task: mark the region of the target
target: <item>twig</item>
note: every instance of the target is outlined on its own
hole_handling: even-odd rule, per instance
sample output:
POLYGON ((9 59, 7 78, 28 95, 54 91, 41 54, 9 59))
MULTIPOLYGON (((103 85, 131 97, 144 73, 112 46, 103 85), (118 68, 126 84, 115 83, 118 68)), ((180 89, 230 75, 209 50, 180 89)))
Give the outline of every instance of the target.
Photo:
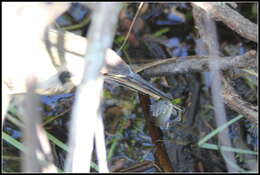
POLYGON ((173 172, 174 170, 172 166, 165 147, 164 143, 159 141, 159 140, 163 140, 162 137, 162 133, 161 129, 154 124, 151 119, 150 112, 150 101, 149 96, 145 95, 143 95, 139 93, 140 102, 143 109, 144 116, 146 121, 149 132, 152 139, 152 141, 156 148, 155 153, 156 162, 163 171, 164 172, 173 172))
POLYGON ((117 52, 119 53, 123 48, 125 45, 127 41, 129 36, 134 24, 139 13, 144 3, 145 2, 141 2, 135 15, 133 19, 128 32, 125 38, 123 43, 117 52))
MULTIPOLYGON (((111 47, 115 31, 115 26, 117 22, 117 18, 120 8, 120 3, 96 3, 91 6, 93 11, 92 18, 91 16, 92 22, 88 34, 89 43, 86 51, 84 73, 80 84, 76 92, 75 101, 72 113, 71 129, 69 139, 70 151, 66 163, 66 172, 89 172, 91 159, 92 155, 94 135, 97 124, 97 120, 103 85, 103 80, 100 76, 100 71, 104 64, 105 52, 107 48, 111 47)), ((104 168, 99 170, 101 172, 108 172, 107 164, 99 166, 104 168)), ((106 155, 103 154, 102 160, 98 162, 106 162, 106 155)), ((104 139, 103 137, 98 139, 104 139)))
MULTIPOLYGON (((161 63, 159 64, 155 64, 151 67, 144 69, 142 75, 145 76, 149 77, 162 76, 171 75, 179 73, 196 72, 202 72, 209 71, 208 63, 211 56, 185 56, 187 57, 172 58, 165 60, 161 63), (185 60, 183 61, 177 61, 179 60, 185 60)), ((220 68, 220 70, 226 70, 234 68, 247 68, 251 66, 255 66, 257 62, 256 58, 257 54, 255 50, 251 50, 246 53, 242 55, 237 56, 225 57, 221 57, 218 59, 220 68)))
MULTIPOLYGON (((211 57, 211 59, 209 59, 209 67, 211 74, 212 83, 211 87, 213 104, 214 104, 214 109, 216 124, 218 128, 227 122, 223 99, 221 95, 222 90, 221 81, 221 76, 219 60, 219 51, 218 40, 216 30, 216 26, 213 20, 212 20, 207 12, 202 12, 201 18, 196 22, 201 24, 202 29, 200 28, 198 29, 203 31, 199 32, 205 36, 201 39, 203 39, 208 48, 208 52, 211 57)), ((229 137, 228 131, 227 129, 223 129, 218 135, 219 143, 220 145, 227 146, 231 146, 231 141, 229 137)), ((229 162, 224 158, 227 168, 229 172, 233 172, 237 170, 230 164, 235 164, 235 160, 234 155, 232 152, 225 152, 226 157, 229 159, 229 162)))
POLYGON ((258 123, 257 111, 257 107, 255 107, 251 104, 243 100, 242 99, 235 91, 229 83, 224 78, 222 79, 223 85, 223 90, 222 94, 225 101, 230 108, 235 111, 243 115, 249 120, 255 123, 258 123))
POLYGON ((106 147, 104 131, 105 131, 104 126, 103 119, 101 114, 99 114, 97 118, 97 122, 95 132, 95 145, 97 156, 98 163, 99 167, 99 172, 108 172, 107 161, 107 156, 106 147))
POLYGON ((145 172, 145 171, 150 169, 156 166, 155 165, 152 161, 145 161, 140 163, 139 161, 138 163, 126 168, 122 168, 115 171, 113 172, 145 172))
POLYGON ((23 105, 20 107, 20 111, 23 116, 25 126, 23 130, 24 135, 23 140, 25 148, 26 149, 23 157, 24 159, 23 164, 23 168, 24 172, 57 172, 57 170, 53 163, 53 158, 51 153, 51 149, 45 132, 41 125, 41 116, 38 110, 39 105, 40 107, 40 102, 39 98, 34 92, 37 83, 35 77, 31 76, 32 77, 28 77, 27 82, 28 92, 25 97, 23 105))
POLYGON ((226 5, 224 4, 219 4, 211 2, 202 2, 204 3, 198 2, 193 2, 195 5, 200 7, 209 13, 213 16, 218 20, 222 21, 225 24, 230 28, 236 32, 243 37, 244 37, 255 42, 259 42, 257 40, 257 25, 253 23, 241 15, 237 12, 226 5))

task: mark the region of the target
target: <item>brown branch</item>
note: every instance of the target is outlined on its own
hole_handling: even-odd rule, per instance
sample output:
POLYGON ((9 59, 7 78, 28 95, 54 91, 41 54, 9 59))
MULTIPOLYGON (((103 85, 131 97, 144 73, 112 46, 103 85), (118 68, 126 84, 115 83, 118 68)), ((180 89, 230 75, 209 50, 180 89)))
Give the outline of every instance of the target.
MULTIPOLYGON (((161 63, 152 66, 144 70, 143 71, 142 75, 149 77, 162 76, 172 75, 177 73, 198 72, 204 72, 209 71, 208 65, 209 57, 209 56, 185 56, 187 57, 172 58, 168 59, 161 63), (184 61, 177 61, 179 60, 186 60, 184 61)), ((246 53, 242 55, 237 56, 225 57, 220 57, 219 60, 220 68, 221 70, 225 70, 233 68, 246 68, 251 66, 255 66, 257 64, 257 60, 256 58, 257 54, 255 50, 251 50, 246 53)))
POLYGON ((41 124, 41 117, 40 113, 37 109, 39 108, 40 104, 39 96, 34 92, 36 87, 37 81, 36 77, 32 76, 28 76, 27 81, 27 87, 28 91, 24 99, 23 98, 22 106, 20 106, 19 110, 23 116, 23 120, 25 125, 23 128, 23 143, 26 149, 23 156, 23 172, 57 172, 57 170, 53 163, 53 158, 51 154, 51 150, 49 142, 46 134, 41 124))
MULTIPOLYGON (((155 76, 159 76, 170 75, 178 73, 195 72, 199 72, 208 71, 208 56, 190 56, 188 57, 184 57, 188 60, 182 62, 178 62, 176 58, 166 60, 160 64, 154 65, 144 70, 143 75, 151 77, 155 76)), ((223 96, 228 106, 235 111, 246 116, 249 120, 257 123, 257 113, 255 107, 248 103, 242 100, 240 96, 236 93, 232 87, 225 81, 224 86, 223 92, 223 96)), ((254 50, 252 50, 240 56, 228 57, 224 57, 219 59, 221 69, 224 70, 236 67, 237 68, 245 68, 250 66, 254 66, 257 64, 256 53, 254 50)))
POLYGON ((100 111, 101 97, 103 85, 103 80, 100 76, 100 72, 104 65, 105 61, 105 54, 108 48, 112 46, 113 39, 115 34, 115 30, 121 5, 120 3, 97 3, 91 7, 92 11, 91 21, 92 21, 87 35, 89 40, 85 56, 84 69, 83 77, 76 92, 75 101, 73 106, 69 140, 70 151, 65 164, 65 170, 68 172, 89 172, 94 142, 93 141, 95 136, 96 152, 99 168, 99 172, 108 172, 106 153, 103 130, 103 126, 102 119, 100 115, 100 111), (87 112, 88 116, 87 123, 84 116, 87 112), (88 106, 88 108, 84 108, 83 106, 88 106), (109 16, 109 20, 107 20, 107 16, 109 16))
POLYGON ((156 166, 154 164, 152 161, 144 161, 140 163, 139 162, 131 166, 126 168, 122 168, 115 171, 113 172, 144 172, 156 166))
POLYGON ((162 142, 158 140, 163 140, 162 137, 162 132, 160 128, 156 126, 155 126, 154 122, 152 122, 150 115, 150 101, 149 96, 145 95, 143 95, 139 93, 140 102, 143 109, 144 116, 146 121, 149 132, 152 139, 153 144, 154 144, 156 149, 155 152, 155 157, 157 162, 159 166, 163 171, 164 172, 173 172, 174 170, 171 164, 170 160, 168 156, 167 151, 163 142, 162 142))
MULTIPOLYGON (((202 38, 208 49, 208 53, 211 57, 209 60, 209 68, 211 75, 212 82, 211 87, 212 100, 214 107, 214 114, 215 118, 216 126, 219 127, 225 124, 227 121, 223 98, 222 99, 221 92, 222 87, 221 84, 221 77, 222 77, 220 69, 221 68, 219 60, 219 45, 217 36, 215 20, 214 22, 207 12, 204 12, 204 15, 200 16, 203 18, 199 21, 203 22, 200 27, 204 28, 200 33, 204 32, 202 34, 206 36, 202 38)), ((228 172, 233 172, 237 170, 232 166, 229 164, 235 164, 236 162, 233 152, 223 152, 225 155, 224 159, 228 172), (229 162, 227 160, 228 158, 229 162)), ((220 145, 227 146, 231 146, 231 141, 228 133, 228 129, 226 128, 219 133, 218 134, 218 141, 220 145)), ((201 31, 201 28, 197 29, 201 31)))
POLYGON ((242 99, 235 91, 231 85, 223 78, 223 90, 222 94, 225 101, 228 106, 233 110, 243 115, 249 120, 255 123, 258 123, 258 119, 257 115, 258 111, 256 107, 255 107, 251 104, 243 100, 242 99))
POLYGON ((220 4, 209 2, 211 3, 206 2, 200 3, 196 2, 194 4, 200 7, 211 14, 212 16, 221 21, 234 31, 236 32, 243 37, 252 41, 257 42, 258 42, 257 39, 258 34, 257 31, 257 25, 253 23, 249 20, 241 15, 237 12, 226 5, 224 4, 220 4))

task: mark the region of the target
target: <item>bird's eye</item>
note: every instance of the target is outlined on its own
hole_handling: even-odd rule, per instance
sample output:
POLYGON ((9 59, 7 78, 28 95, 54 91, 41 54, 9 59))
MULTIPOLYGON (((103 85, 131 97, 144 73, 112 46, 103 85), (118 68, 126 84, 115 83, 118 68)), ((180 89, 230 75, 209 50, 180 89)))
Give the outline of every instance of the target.
POLYGON ((60 80, 62 84, 64 84, 69 81, 71 77, 71 73, 67 71, 64 71, 60 73, 59 76, 59 80, 60 80))

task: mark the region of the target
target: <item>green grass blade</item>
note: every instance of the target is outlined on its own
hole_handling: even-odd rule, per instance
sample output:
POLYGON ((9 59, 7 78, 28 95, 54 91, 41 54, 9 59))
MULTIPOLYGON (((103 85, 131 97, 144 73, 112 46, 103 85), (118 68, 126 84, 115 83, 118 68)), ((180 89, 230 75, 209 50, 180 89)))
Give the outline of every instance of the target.
POLYGON ((254 151, 242 149, 229 147, 225 146, 217 146, 219 145, 204 143, 206 144, 204 144, 199 147, 203 148, 215 150, 219 150, 221 147, 221 150, 226 151, 230 151, 242 154, 247 154, 258 155, 258 153, 254 151))
POLYGON ((158 37, 161 36, 166 33, 170 31, 170 28, 168 27, 166 28, 164 28, 155 32, 153 35, 154 37, 158 37))
MULTIPOLYGON (((19 142, 7 134, 3 132, 2 133, 2 138, 9 143, 17 148, 22 151, 24 151, 24 147, 22 143, 19 142)), ((51 134, 49 133, 45 130, 46 133, 49 140, 50 140, 56 145, 65 151, 68 152, 69 150, 68 146, 51 134)), ((8 115, 7 119, 13 123, 15 125, 21 128, 24 127, 23 123, 17 119, 13 116, 12 115, 8 115)), ((91 167, 98 171, 98 165, 93 162, 91 162, 91 167)), ((20 116, 18 116, 16 110, 12 110, 11 114, 12 113, 20 118, 20 116)), ((59 171, 62 172, 62 170, 59 171)))
POLYGON ((51 134, 46 131, 45 131, 49 140, 50 140, 56 145, 65 151, 68 152, 69 150, 68 146, 58 139, 51 134))
POLYGON ((13 138, 9 135, 2 131, 2 139, 9 143, 21 151, 25 151, 25 149, 22 143, 21 143, 15 139, 13 138))
POLYGON ((211 138, 226 128, 233 123, 237 121, 242 118, 243 118, 243 115, 240 115, 231 120, 221 126, 214 130, 210 133, 204 137, 198 142, 198 146, 201 147, 201 145, 202 145, 206 142, 211 138))

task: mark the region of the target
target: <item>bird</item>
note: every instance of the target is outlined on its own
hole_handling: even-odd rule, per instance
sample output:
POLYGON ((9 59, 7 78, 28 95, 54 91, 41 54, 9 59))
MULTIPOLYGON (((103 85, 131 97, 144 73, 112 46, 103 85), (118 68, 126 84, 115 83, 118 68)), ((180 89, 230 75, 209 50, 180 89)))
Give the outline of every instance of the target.
MULTIPOLYGON (((57 94, 68 93, 75 89, 79 85, 83 75, 84 65, 84 57, 87 47, 87 38, 65 31, 57 30, 49 27, 44 34, 43 41, 37 48, 39 52, 37 60, 34 64, 37 67, 36 72, 38 80, 38 84, 35 92, 41 95, 53 95, 57 94)), ((100 73, 104 76, 106 82, 111 83, 115 82, 118 84, 131 89, 132 90, 146 94, 156 99, 160 99, 161 98, 170 100, 172 99, 171 95, 165 93, 154 85, 144 79, 138 74, 134 72, 131 68, 116 52, 111 49, 107 49, 105 56, 105 64, 100 73)), ((9 89, 9 95, 21 94, 27 91, 25 83, 21 83, 22 79, 18 76, 12 76, 11 78, 3 80, 9 89)))
MULTIPOLYGON (((69 32, 55 30, 51 29, 45 39, 45 45, 49 45, 47 50, 51 50, 50 48, 54 46, 61 49, 55 49, 56 53, 58 50, 58 54, 50 54, 57 56, 51 58, 59 71, 62 72, 59 77, 62 84, 66 84, 70 78, 73 80, 74 84, 78 84, 81 78, 83 67, 82 67, 84 59, 83 59, 87 46, 87 39, 69 32), (67 66, 67 70, 64 69, 64 63, 67 66), (75 47, 74 43, 77 43, 76 46, 80 45, 80 47, 75 47), (72 55, 76 56, 78 58, 72 58, 72 55), (63 43, 58 43, 61 41, 63 43), (63 45, 62 47, 59 45, 63 45)), ((116 52, 111 49, 107 49, 105 56, 105 66, 101 69, 101 73, 104 77, 106 82, 110 83, 115 82, 119 84, 132 90, 146 94, 156 99, 162 98, 171 100, 172 98, 170 94, 167 94, 148 81, 144 79, 138 74, 134 72, 131 68, 116 52)))
MULTIPOLYGON (((26 82, 28 75, 32 75, 37 78, 37 82, 36 93, 40 95, 52 95, 64 93, 69 93, 79 85, 83 75, 85 62, 84 57, 87 46, 87 39, 81 36, 49 27, 46 27, 61 13, 67 9, 63 7, 50 16, 41 15, 41 12, 46 10, 46 6, 23 6, 22 11, 19 4, 14 8, 5 8, 5 16, 12 17, 18 23, 9 23, 9 20, 4 20, 4 28, 3 47, 4 53, 2 62, 4 63, 3 70, 2 89, 5 89, 2 93, 5 99, 4 112, 7 107, 11 98, 16 95, 24 94, 27 91, 26 82), (34 10, 33 13, 37 13, 41 18, 35 26, 40 26, 36 28, 27 28, 31 25, 21 25, 18 31, 16 29, 18 24, 32 23, 26 17, 33 17, 24 12, 34 10), (42 37, 43 29, 46 28, 44 37, 42 37)), ((104 77, 106 82, 112 81, 136 91, 149 95, 154 98, 159 99, 161 98, 172 99, 171 95, 165 93, 133 71, 129 65, 115 52, 111 49, 107 49, 105 56, 105 65, 100 72, 104 77)))

